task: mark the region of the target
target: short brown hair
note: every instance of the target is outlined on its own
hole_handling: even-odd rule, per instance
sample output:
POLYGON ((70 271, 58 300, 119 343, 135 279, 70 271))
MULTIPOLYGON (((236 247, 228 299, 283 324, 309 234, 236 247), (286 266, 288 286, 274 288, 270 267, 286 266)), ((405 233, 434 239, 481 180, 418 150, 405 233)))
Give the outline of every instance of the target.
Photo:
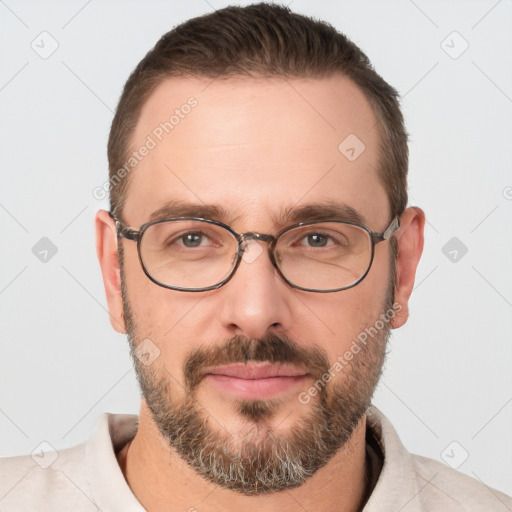
POLYGON ((232 6, 186 21, 164 35, 139 63, 126 82, 112 123, 108 145, 110 196, 110 208, 120 217, 127 190, 128 176, 120 181, 118 173, 127 160, 133 134, 143 106, 157 85, 167 78, 181 76, 216 78, 226 78, 240 76, 255 77, 321 78, 340 73, 349 78, 358 86, 372 106, 377 119, 380 136, 380 160, 378 173, 388 196, 392 217, 403 212, 407 204, 407 180, 408 158, 407 135, 398 101, 398 92, 376 73, 367 57, 355 44, 329 24, 292 12, 287 7, 264 3, 241 7, 232 6))

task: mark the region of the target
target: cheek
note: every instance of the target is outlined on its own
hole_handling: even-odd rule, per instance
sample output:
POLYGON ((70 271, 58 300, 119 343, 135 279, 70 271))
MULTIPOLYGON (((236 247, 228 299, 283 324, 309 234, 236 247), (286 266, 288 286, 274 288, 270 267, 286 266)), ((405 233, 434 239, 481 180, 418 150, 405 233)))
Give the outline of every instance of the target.
POLYGON ((184 353, 190 345, 182 334, 182 325, 183 321, 191 311, 197 300, 193 301, 191 297, 186 297, 179 292, 166 289, 153 283, 145 274, 138 259, 137 252, 128 254, 125 250, 125 279, 127 294, 135 327, 134 340, 138 345, 148 339, 157 346, 160 353, 158 360, 158 368, 162 365, 176 378, 181 374, 181 363, 184 353))
POLYGON ((326 350, 330 362, 334 361, 348 350, 353 342, 365 329, 374 325, 384 311, 389 279, 388 258, 381 258, 373 263, 370 272, 362 282, 350 289, 330 294, 312 294, 301 298, 301 303, 297 304, 296 312, 302 312, 304 316, 298 315, 296 319, 296 333, 304 343, 315 344, 326 350))

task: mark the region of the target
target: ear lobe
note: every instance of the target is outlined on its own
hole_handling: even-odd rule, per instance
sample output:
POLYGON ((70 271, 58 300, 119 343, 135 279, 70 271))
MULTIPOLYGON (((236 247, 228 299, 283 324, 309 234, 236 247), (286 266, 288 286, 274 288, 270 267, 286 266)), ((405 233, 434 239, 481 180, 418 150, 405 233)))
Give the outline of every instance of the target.
POLYGON ((414 286, 416 270, 423 250, 424 242, 424 234, 425 214, 419 207, 410 207, 405 210, 400 219, 401 226, 396 235, 398 247, 398 253, 396 267, 396 280, 394 297, 396 302, 401 305, 401 309, 391 321, 391 327, 396 328, 401 327, 407 320, 409 315, 408 302, 414 286))
POLYGON ((121 290, 121 280, 117 249, 117 234, 114 221, 110 216, 108 212, 104 210, 99 210, 96 215, 95 220, 96 242, 96 248, 102 274, 107 301, 111 325, 118 332, 123 334, 126 333, 126 327, 123 315, 123 308, 121 290))

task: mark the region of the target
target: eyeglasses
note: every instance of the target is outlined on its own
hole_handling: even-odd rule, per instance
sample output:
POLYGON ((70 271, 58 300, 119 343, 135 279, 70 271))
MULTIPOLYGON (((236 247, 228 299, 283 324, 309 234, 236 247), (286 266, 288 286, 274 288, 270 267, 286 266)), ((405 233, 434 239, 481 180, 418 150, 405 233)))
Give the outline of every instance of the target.
POLYGON ((285 282, 297 289, 313 292, 333 292, 348 289, 360 283, 369 272, 374 256, 375 245, 389 238, 400 226, 399 218, 395 217, 384 232, 374 233, 366 226, 351 222, 334 220, 303 222, 288 226, 274 236, 255 232, 239 233, 229 226, 221 222, 204 218, 184 217, 156 220, 142 225, 138 231, 126 226, 111 213, 116 225, 118 237, 137 242, 138 255, 143 270, 149 279, 158 285, 172 290, 196 292, 218 289, 231 279, 243 259, 250 263, 253 256, 248 259, 247 245, 249 241, 269 242, 268 254, 271 262, 285 282))

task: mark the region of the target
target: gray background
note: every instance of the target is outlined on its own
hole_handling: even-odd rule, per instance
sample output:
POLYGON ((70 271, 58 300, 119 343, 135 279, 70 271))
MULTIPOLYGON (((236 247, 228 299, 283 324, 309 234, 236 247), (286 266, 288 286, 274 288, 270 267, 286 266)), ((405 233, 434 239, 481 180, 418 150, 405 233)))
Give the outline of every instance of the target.
MULTIPOLYGON (((471 2, 408 0, 390 2, 293 0, 292 9, 329 21, 363 48, 381 74, 400 91, 411 141, 410 202, 427 211, 426 248, 418 270, 409 323, 393 335, 389 359, 375 401, 394 423, 407 449, 439 460, 512 495, 512 347, 510 342, 512 331, 512 181, 510 148, 512 133, 511 0, 471 2)), ((3 252, 0 273, 1 354, 0 361, 0 455, 29 454, 44 440, 58 450, 88 438, 101 412, 137 412, 139 396, 125 338, 110 328, 94 243, 93 218, 96 210, 107 206, 107 201, 94 198, 93 190, 107 180, 106 142, 113 111, 129 72, 164 32, 183 20, 227 5, 222 1, 150 2, 71 1, 58 3, 0 0, 1 68, 0 72, 1 168, 0 215, 3 252), (47 241, 38 242, 46 236, 58 251, 53 256, 47 241)))

